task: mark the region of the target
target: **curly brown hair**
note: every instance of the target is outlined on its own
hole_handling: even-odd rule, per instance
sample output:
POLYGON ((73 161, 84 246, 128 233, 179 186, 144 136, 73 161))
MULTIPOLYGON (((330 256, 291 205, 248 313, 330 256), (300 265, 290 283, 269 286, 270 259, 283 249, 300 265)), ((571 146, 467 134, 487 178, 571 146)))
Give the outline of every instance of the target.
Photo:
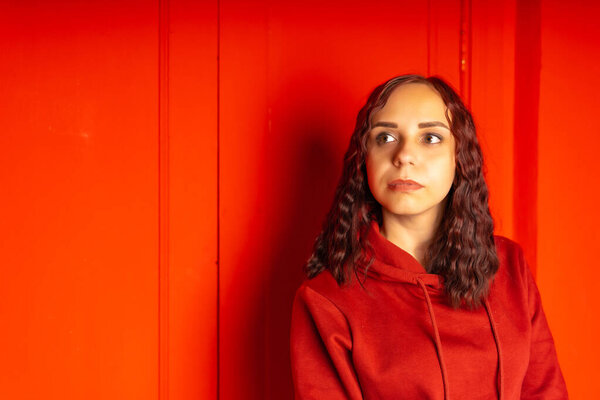
POLYGON ((372 194, 368 186, 365 162, 367 151, 367 141, 373 115, 384 106, 395 88, 408 83, 421 83, 433 88, 441 97, 447 108, 446 113, 456 144, 456 169, 453 184, 448 194, 442 221, 425 255, 427 272, 442 275, 449 304, 456 308, 463 306, 471 308, 478 307, 489 291, 490 283, 499 266, 493 234, 494 224, 488 207, 488 189, 484 178, 482 153, 478 141, 472 116, 456 92, 442 78, 414 75, 403 75, 391 79, 375 88, 358 114, 354 131, 344 158, 342 175, 337 188, 332 206, 324 222, 322 230, 315 241, 313 253, 304 268, 309 278, 313 278, 325 269, 329 270, 340 285, 348 283, 354 274, 358 279, 358 269, 361 265, 366 272, 373 260, 366 234, 373 219, 382 222, 381 207, 372 194))

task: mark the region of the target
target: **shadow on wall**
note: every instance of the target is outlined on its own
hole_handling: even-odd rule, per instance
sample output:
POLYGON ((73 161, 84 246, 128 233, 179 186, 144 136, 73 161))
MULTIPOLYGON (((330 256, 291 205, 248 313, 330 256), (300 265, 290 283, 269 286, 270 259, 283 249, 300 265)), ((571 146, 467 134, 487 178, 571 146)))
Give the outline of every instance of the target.
POLYGON ((305 75, 289 84, 279 95, 282 99, 275 98, 270 102, 273 106, 270 136, 278 139, 265 141, 271 148, 265 148, 266 157, 261 158, 265 164, 259 168, 270 176, 265 204, 271 203, 273 211, 264 223, 273 227, 265 229, 271 234, 268 248, 263 250, 267 264, 265 280, 264 308, 255 310, 254 328, 262 330, 265 360, 263 374, 265 399, 284 399, 293 398, 293 387, 290 368, 289 341, 292 304, 295 292, 304 278, 303 268, 312 251, 312 247, 331 204, 340 175, 343 157, 354 123, 353 117, 346 121, 344 115, 353 115, 358 110, 348 110, 347 100, 350 96, 341 89, 335 76, 319 77, 305 75))

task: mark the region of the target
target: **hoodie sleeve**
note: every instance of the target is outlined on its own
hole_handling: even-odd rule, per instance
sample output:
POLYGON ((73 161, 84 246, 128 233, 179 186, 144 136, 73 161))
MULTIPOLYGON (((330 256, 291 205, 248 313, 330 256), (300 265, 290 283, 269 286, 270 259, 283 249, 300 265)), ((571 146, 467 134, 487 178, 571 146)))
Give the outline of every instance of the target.
POLYGON ((532 274, 521 252, 522 266, 524 266, 528 293, 528 306, 530 314, 532 331, 530 350, 530 358, 528 368, 522 386, 521 399, 534 400, 541 400, 568 399, 566 385, 560 369, 553 339, 542 307, 540 295, 532 274))
POLYGON ((355 400, 363 399, 352 361, 352 340, 350 328, 346 318, 333 302, 306 285, 302 285, 297 291, 293 306, 290 342, 292 372, 294 384, 295 396, 296 400, 321 399, 349 399, 355 400))

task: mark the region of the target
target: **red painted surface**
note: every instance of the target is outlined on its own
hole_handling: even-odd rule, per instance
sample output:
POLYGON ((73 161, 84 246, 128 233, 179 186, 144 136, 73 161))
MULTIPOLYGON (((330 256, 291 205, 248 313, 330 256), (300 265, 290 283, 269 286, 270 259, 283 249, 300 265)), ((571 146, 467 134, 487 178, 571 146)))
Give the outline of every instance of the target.
POLYGON ((0 11, 1 44, 4 63, 0 63, 2 124, 1 144, 2 226, 0 241, 4 275, 0 281, 3 359, 0 369, 0 398, 11 399, 149 399, 160 398, 216 398, 217 286, 217 2, 162 2, 160 19, 166 29, 159 38, 159 3, 138 1, 40 2, 3 2, 0 11), (169 51, 159 57, 159 43, 169 51))
POLYGON ((0 136, 3 228, 0 239, 5 269, 0 285, 0 318, 5 324, 1 339, 5 346, 0 374, 0 398, 133 398, 282 399, 291 397, 288 344, 291 301, 339 177, 341 162, 357 112, 372 87, 394 75, 410 72, 441 75, 468 93, 486 159, 491 205, 498 233, 521 240, 531 265, 536 265, 540 288, 572 398, 592 398, 598 356, 593 336, 598 276, 592 250, 598 247, 595 176, 599 168, 595 161, 593 115, 598 89, 598 6, 582 0, 571 3, 543 0, 537 3, 432 0, 428 2, 384 1, 374 5, 365 1, 249 2, 227 0, 202 2, 175 0, 150 3, 131 1, 23 2, 1 5, 2 87, 3 132, 0 136), (461 22, 468 21, 468 47, 461 47, 461 22), (570 181, 573 186, 559 190, 556 182, 570 181), (461 76, 461 56, 469 62, 461 76))
POLYGON ((471 72, 472 92, 471 105, 486 166, 486 178, 490 192, 490 206, 495 222, 495 230, 499 234, 514 238, 513 208, 514 196, 514 171, 513 138, 514 121, 515 27, 515 3, 510 1, 490 2, 473 1, 472 6, 472 39, 471 72))
POLYGON ((2 126, 0 137, 2 194, 0 243, 3 276, 0 280, 3 361, 0 367, 0 397, 6 399, 157 398, 157 232, 157 38, 156 31, 157 7, 142 1, 26 2, 3 2, 0 11, 0 34, 4 62, 0 63, 2 126))
POLYGON ((162 399, 215 399, 217 392, 217 218, 217 169, 218 23, 218 1, 179 0, 169 3, 168 84, 168 191, 168 265, 168 338, 163 344, 169 354, 166 364, 168 396, 162 399))
POLYGON ((515 232, 514 238, 523 246, 526 257, 535 275, 537 262, 537 194, 538 156, 538 115, 540 91, 541 41, 540 28, 541 10, 540 0, 524 2, 517 2, 516 11, 515 42, 515 66, 514 97, 515 101, 514 122, 514 154, 514 208, 515 216, 514 220, 515 232))
POLYGON ((600 357, 597 332, 600 328, 597 317, 600 306, 600 276, 597 252, 600 247, 600 238, 598 231, 600 216, 597 205, 600 190, 597 183, 600 170, 598 151, 595 145, 595 134, 586 135, 596 130, 597 100, 600 89, 600 53, 597 48, 600 41, 600 4, 590 1, 561 2, 546 0, 541 3, 541 58, 538 157, 538 281, 554 336, 570 394, 572 399, 591 399, 597 397, 595 385, 599 378, 597 361, 600 357))

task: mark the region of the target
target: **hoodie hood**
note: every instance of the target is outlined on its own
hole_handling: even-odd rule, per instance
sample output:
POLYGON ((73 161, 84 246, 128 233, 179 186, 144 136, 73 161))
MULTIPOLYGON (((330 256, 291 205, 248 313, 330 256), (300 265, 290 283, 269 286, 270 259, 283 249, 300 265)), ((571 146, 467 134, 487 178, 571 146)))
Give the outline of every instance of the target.
POLYGON ((427 273, 424 267, 410 254, 382 236, 379 226, 376 220, 372 220, 367 236, 368 240, 372 247, 372 253, 369 255, 374 256, 373 264, 367 269, 367 276, 376 279, 385 281, 411 283, 417 285, 419 280, 433 289, 443 290, 443 279, 440 275, 427 273))

